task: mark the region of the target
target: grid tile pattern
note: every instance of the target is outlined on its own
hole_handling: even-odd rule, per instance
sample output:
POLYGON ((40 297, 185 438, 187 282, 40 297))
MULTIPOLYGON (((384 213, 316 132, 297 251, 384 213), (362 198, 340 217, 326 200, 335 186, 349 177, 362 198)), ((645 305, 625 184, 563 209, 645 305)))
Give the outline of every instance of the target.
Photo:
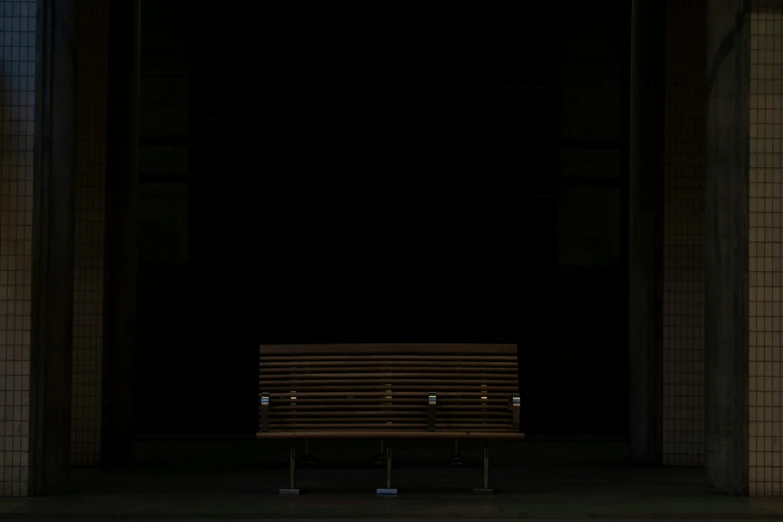
POLYGON ((783 344, 781 337, 783 274, 783 238, 781 232, 783 225, 783 0, 754 0, 751 6, 750 106, 750 134, 749 299, 749 487, 752 496, 780 496, 783 488, 783 464, 781 460, 783 425, 783 344))
POLYGON ((705 365, 704 314, 705 279, 704 256, 705 127, 707 91, 706 84, 706 0, 667 0, 665 129, 664 212, 663 391, 663 461, 665 465, 686 466, 700 466, 704 464, 705 365))
POLYGON ((25 496, 28 492, 28 461, 29 439, 31 290, 33 203, 33 138, 34 126, 36 1, 0 0, 0 496, 25 496))
POLYGON ((90 27, 89 31, 80 31, 76 49, 79 65, 77 69, 76 158, 75 261, 74 288, 72 403, 72 435, 71 462, 75 465, 98 465, 100 452, 101 405, 101 371, 103 327, 103 281, 105 178, 106 174, 106 123, 108 44, 108 0, 81 0, 79 8, 79 27, 90 27))

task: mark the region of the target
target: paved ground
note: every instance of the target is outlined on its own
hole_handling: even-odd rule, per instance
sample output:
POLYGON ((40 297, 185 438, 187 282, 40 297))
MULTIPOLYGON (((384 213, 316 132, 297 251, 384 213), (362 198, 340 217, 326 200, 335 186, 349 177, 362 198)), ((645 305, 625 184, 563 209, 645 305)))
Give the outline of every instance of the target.
POLYGON ((735 498, 709 493, 703 479, 703 471, 695 469, 666 469, 646 470, 619 468, 580 467, 552 469, 498 470, 492 475, 496 486, 503 486, 494 496, 474 495, 469 491, 479 477, 479 469, 406 469, 395 472, 395 482, 401 493, 397 498, 375 497, 373 488, 382 483, 382 471, 369 469, 325 469, 303 470, 300 483, 304 493, 298 497, 280 497, 274 488, 285 484, 286 476, 281 470, 187 472, 149 468, 119 473, 84 471, 77 473, 74 491, 68 496, 17 500, 0 499, 0 520, 146 520, 187 521, 274 520, 403 520, 410 522, 421 520, 467 519, 471 520, 526 519, 565 520, 584 519, 617 521, 648 519, 685 520, 783 520, 783 500, 735 498))
MULTIPOLYGON (((183 440, 154 448, 139 449, 146 463, 125 471, 75 470, 72 493, 60 497, 25 499, 0 499, 0 521, 80 520, 94 522, 106 520, 142 521, 266 521, 364 520, 405 521, 464 519, 474 521, 517 519, 557 521, 581 519, 614 521, 633 520, 783 520, 783 499, 752 499, 722 496, 709 491, 702 469, 684 468, 636 469, 627 466, 622 444, 608 447, 605 443, 525 444, 524 449, 496 446, 491 481, 497 492, 490 496, 472 494, 471 489, 481 484, 481 468, 452 469, 435 463, 448 461, 450 447, 400 447, 400 469, 395 469, 394 485, 400 489, 398 498, 375 497, 375 488, 384 484, 384 470, 342 465, 336 459, 321 469, 302 469, 298 481, 303 494, 298 497, 280 497, 276 489, 287 484, 287 473, 274 458, 263 456, 250 464, 240 465, 249 450, 240 444, 214 444, 205 452, 205 443, 193 443, 201 453, 190 451, 183 440)), ((480 448, 465 448, 465 455, 480 460, 480 448)), ((360 450, 371 461, 376 444, 360 450)), ((316 454, 327 455, 327 449, 316 447, 316 454)), ((270 454, 285 455, 284 447, 270 454)))

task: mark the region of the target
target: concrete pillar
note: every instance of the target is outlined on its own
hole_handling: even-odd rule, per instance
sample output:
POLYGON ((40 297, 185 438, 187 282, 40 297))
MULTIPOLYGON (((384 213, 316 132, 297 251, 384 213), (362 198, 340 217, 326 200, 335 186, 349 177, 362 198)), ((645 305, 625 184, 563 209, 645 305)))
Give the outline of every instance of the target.
POLYGON ((634 461, 641 464, 654 464, 659 462, 661 454, 661 412, 662 276, 663 142, 664 92, 665 20, 665 2, 658 1, 634 0, 632 8, 631 121, 631 162, 629 186, 629 308, 630 418, 631 455, 634 461))
POLYGON ((90 28, 79 32, 77 43, 77 64, 76 139, 77 143, 76 174, 74 301, 72 396, 72 420, 71 461, 73 465, 95 466, 99 463, 101 420, 101 367, 103 340, 104 230, 106 159, 106 127, 108 44, 108 22, 109 0, 79 0, 79 26, 90 28))
POLYGON ((663 418, 662 464, 672 466, 704 466, 704 318, 705 272, 704 228, 706 118, 707 96, 706 57, 707 30, 706 0, 666 0, 667 7, 666 36, 667 40, 665 81, 666 89, 665 118, 663 268, 663 418))
POLYGON ((30 353, 31 405, 30 492, 35 495, 62 493, 67 490, 70 464, 71 387, 74 253, 75 143, 76 76, 75 72, 76 0, 42 0, 39 4, 38 60, 36 74, 35 147, 34 157, 31 328, 30 353))
POLYGON ((780 455, 783 427, 783 369, 780 362, 783 358, 783 313, 783 0, 753 0, 750 4, 750 88, 749 225, 748 322, 749 326, 748 371, 748 472, 749 492, 751 496, 783 496, 783 466, 780 455))
POLYGON ((709 0, 707 13, 708 23, 707 61, 708 91, 706 161, 706 306, 705 310, 706 424, 706 469, 710 481, 717 490, 731 494, 745 494, 748 490, 748 188, 749 162, 749 35, 744 0, 709 0))
POLYGON ((141 0, 112 3, 110 8, 109 37, 109 88, 107 118, 106 240, 105 261, 104 336, 103 368, 102 462, 111 465, 126 465, 132 460, 132 440, 134 357, 136 341, 136 298, 138 202, 139 94, 139 77, 141 0))

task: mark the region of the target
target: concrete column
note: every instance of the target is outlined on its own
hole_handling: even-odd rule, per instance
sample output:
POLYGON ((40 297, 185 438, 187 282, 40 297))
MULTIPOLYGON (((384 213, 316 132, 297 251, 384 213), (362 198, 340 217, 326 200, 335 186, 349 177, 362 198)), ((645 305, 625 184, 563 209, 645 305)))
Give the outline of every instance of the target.
POLYGON ((748 193, 749 167, 749 35, 744 0, 709 0, 707 56, 708 94, 706 160, 706 306, 705 310, 706 418, 706 468, 709 479, 717 490, 731 494, 745 494, 748 490, 748 193))
POLYGON ((663 184, 664 116, 665 1, 634 0, 632 8, 631 125, 631 161, 629 187, 629 300, 630 430, 631 454, 634 461, 640 464, 655 464, 661 460, 661 399, 662 315, 663 184))
POLYGON ((103 366, 102 462, 111 465, 124 465, 132 461, 132 440, 134 357, 136 341, 136 298, 138 202, 139 92, 140 23, 141 0, 112 3, 109 13, 109 87, 107 117, 106 240, 105 263, 104 338, 103 366))
POLYGON ((32 265, 31 337, 31 413, 30 492, 34 495, 45 495, 65 492, 68 485, 70 453, 72 338, 74 253, 75 133, 76 78, 75 74, 76 0, 40 0, 39 5, 38 58, 36 72, 36 88, 32 265))
POLYGON ((106 123, 108 56, 108 14, 110 0, 79 0, 79 27, 90 29, 79 31, 77 47, 77 78, 76 137, 78 153, 76 159, 76 205, 73 338, 72 407, 72 430, 71 463, 78 466, 93 466, 99 464, 101 420, 101 366, 103 343, 104 229, 106 161, 106 123))

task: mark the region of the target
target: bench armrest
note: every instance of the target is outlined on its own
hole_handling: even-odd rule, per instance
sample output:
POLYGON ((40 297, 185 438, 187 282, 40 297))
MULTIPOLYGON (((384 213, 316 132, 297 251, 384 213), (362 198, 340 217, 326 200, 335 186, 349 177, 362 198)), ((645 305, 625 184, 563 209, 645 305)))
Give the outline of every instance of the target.
POLYGON ((270 398, 268 392, 264 392, 261 394, 260 403, 261 414, 260 417, 260 432, 267 432, 269 428, 269 402, 270 398))
POLYGON ((521 406, 521 401, 519 392, 512 394, 511 405, 513 420, 514 432, 520 432, 521 406))
POLYGON ((435 431, 436 427, 436 406, 437 400, 435 392, 430 392, 428 396, 428 406, 429 414, 428 427, 428 431, 435 431))

